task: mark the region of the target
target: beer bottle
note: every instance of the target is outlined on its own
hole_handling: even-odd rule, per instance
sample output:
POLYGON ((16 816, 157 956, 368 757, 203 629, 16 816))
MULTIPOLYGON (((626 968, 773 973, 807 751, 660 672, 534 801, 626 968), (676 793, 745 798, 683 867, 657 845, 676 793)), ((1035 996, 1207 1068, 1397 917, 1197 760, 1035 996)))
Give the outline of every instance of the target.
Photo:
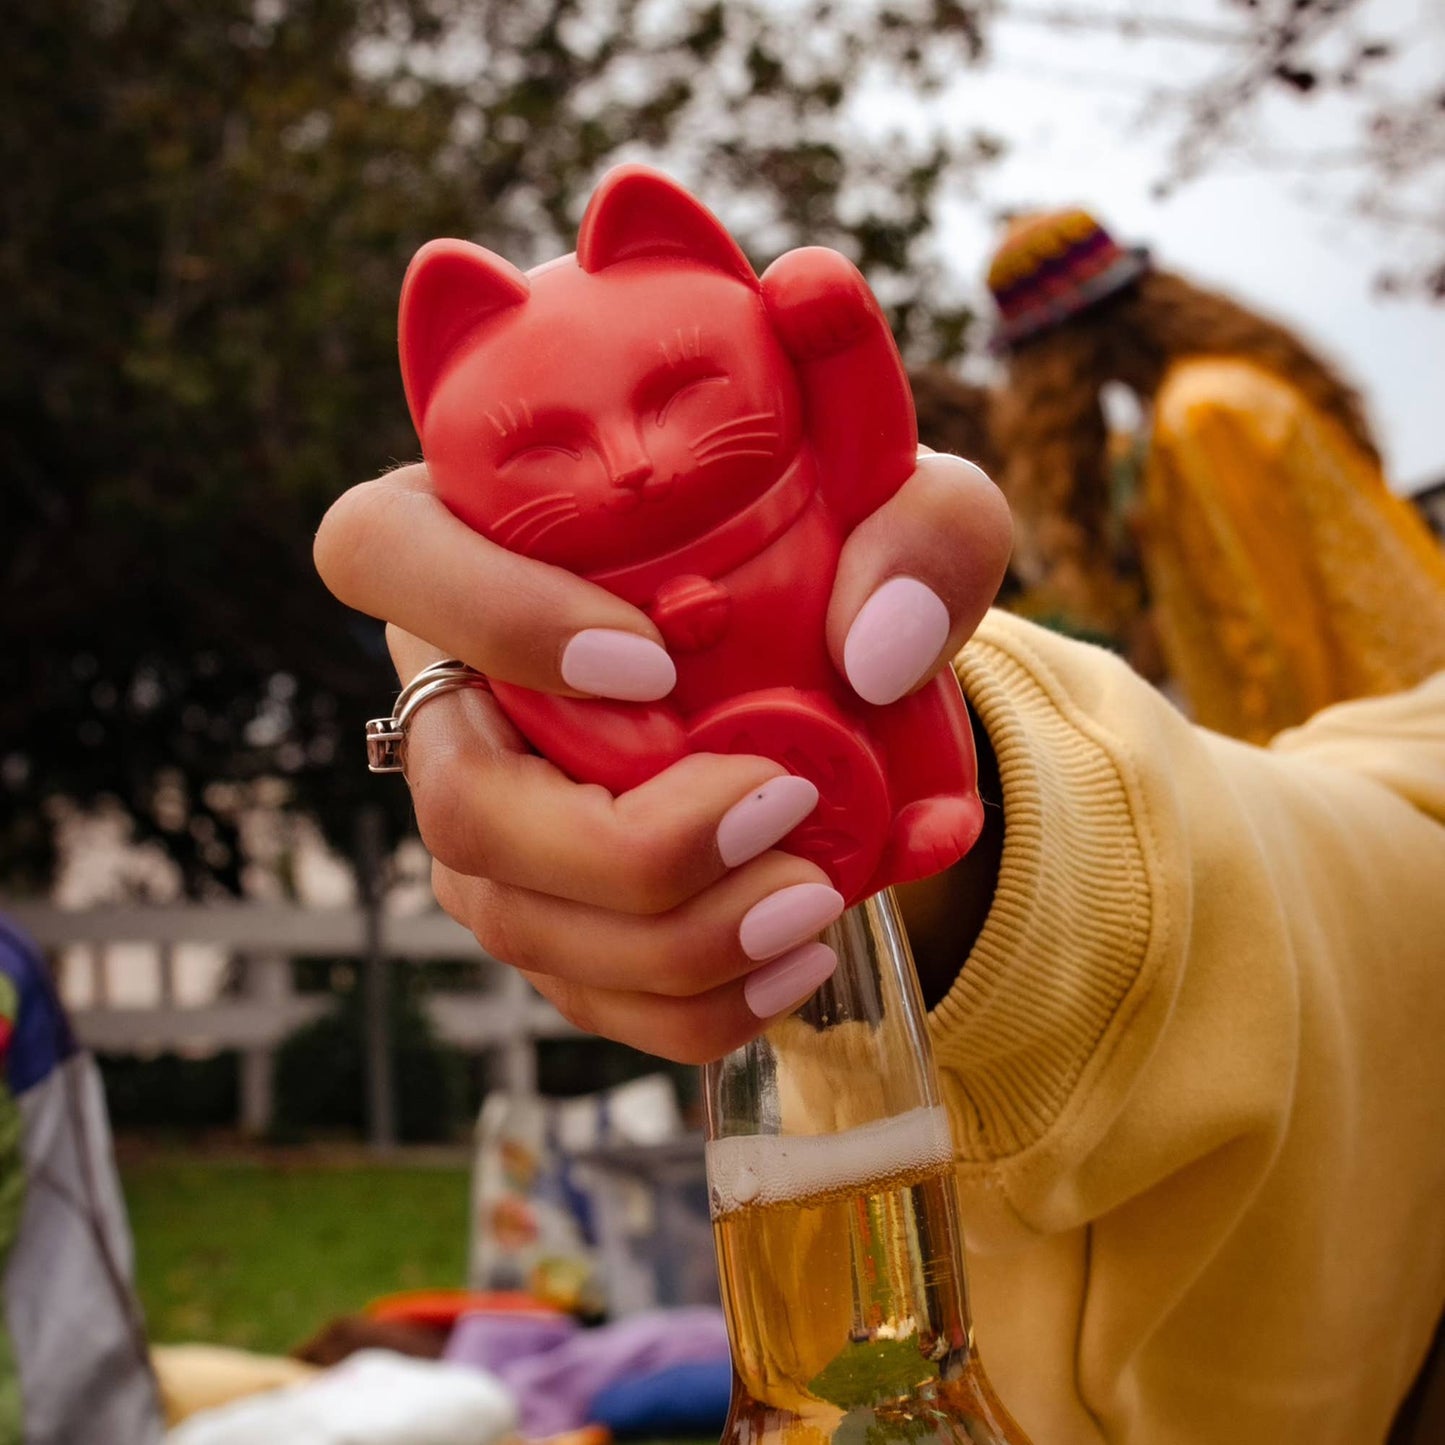
POLYGON ((734 1395, 722 1445, 884 1445, 941 1441, 988 1445, 1026 1445, 1026 1437, 992 1392, 974 1346, 969 1315, 950 1127, 941 1099, 917 981, 893 891, 886 889, 847 911, 824 937, 840 957, 835 975, 795 1013, 776 1022, 759 1038, 704 1070, 707 1166, 719 1275, 733 1353, 734 1395))

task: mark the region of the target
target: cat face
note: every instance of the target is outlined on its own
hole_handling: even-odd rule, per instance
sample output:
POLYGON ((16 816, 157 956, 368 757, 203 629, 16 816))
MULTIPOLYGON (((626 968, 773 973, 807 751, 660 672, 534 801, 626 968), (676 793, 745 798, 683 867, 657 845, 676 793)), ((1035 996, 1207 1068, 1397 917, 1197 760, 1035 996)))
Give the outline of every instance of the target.
POLYGON ((588 575, 663 555, 702 535, 761 495, 797 454, 801 433, 800 406, 792 369, 771 329, 752 270, 714 218, 664 177, 629 167, 600 187, 583 222, 577 253, 524 276, 489 253, 451 241, 420 253, 403 292, 402 341, 408 396, 439 493, 465 522, 507 548, 588 575))

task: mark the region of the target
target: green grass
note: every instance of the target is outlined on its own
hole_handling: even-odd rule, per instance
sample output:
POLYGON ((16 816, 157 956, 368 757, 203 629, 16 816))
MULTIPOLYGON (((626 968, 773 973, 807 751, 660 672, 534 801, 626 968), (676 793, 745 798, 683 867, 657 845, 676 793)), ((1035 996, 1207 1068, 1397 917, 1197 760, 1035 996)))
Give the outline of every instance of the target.
POLYGON ((159 1342, 201 1341, 276 1353, 288 1351, 336 1315, 355 1312, 377 1295, 404 1289, 459 1286, 465 1282, 468 1178, 465 1168, 188 1159, 167 1155, 125 1162, 121 1173, 136 1245, 137 1284, 152 1339, 159 1342))

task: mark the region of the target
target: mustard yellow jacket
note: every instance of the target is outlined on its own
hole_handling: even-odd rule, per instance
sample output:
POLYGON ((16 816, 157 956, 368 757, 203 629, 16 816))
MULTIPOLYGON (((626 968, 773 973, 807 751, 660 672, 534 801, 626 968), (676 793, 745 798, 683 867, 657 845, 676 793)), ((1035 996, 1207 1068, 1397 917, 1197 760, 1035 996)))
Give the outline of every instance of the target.
POLYGON ((1174 364, 1157 395, 1141 500, 1141 550, 1167 664, 1197 721, 1228 734, 1261 742, 1335 701, 1405 688, 1445 665, 1445 554, 1411 505, 1390 491, 1379 471, 1341 428, 1286 381, 1240 359, 1199 356, 1174 364))
POLYGON ((958 660, 959 678, 1000 759, 1006 834, 998 892, 982 934, 930 1022, 955 1130, 977 1333, 984 1363, 1004 1399, 1039 1445, 1370 1445, 1381 1440, 1423 1357, 1445 1297, 1445 673, 1406 693, 1335 706, 1260 748, 1194 726, 1113 655, 995 611, 958 660))

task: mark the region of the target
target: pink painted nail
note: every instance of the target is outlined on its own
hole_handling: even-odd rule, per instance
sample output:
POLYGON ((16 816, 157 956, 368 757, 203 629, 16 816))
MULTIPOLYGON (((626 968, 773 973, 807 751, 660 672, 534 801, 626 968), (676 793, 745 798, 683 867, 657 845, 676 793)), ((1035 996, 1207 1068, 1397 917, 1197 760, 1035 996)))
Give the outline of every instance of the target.
POLYGON ((834 972, 838 961, 835 952, 825 944, 815 942, 804 945, 758 969, 745 980, 744 997, 750 1010, 760 1018, 771 1018, 800 1003, 810 995, 834 972))
POLYGON ((587 694, 629 701, 652 701, 667 695, 676 683, 676 669, 666 650, 650 640, 632 632, 607 629, 586 629, 575 634, 568 642, 561 658, 561 675, 568 686, 587 694))
POLYGON ((841 915, 844 904, 841 894, 826 884, 808 883, 785 887, 764 898, 746 913, 739 926, 739 940, 745 954, 756 961, 770 959, 806 941, 841 915))
POLYGON ((819 798, 817 787, 806 779, 795 775, 782 775, 766 782, 731 807, 720 821, 717 830, 717 845, 724 864, 730 868, 754 858, 785 836, 815 808, 819 798))
POLYGON ((851 685, 863 700, 878 705, 889 704, 905 694, 935 663, 948 638, 951 624, 948 611, 941 599, 923 583, 911 577, 896 577, 881 585, 863 605, 852 624, 844 644, 844 668, 851 685))

